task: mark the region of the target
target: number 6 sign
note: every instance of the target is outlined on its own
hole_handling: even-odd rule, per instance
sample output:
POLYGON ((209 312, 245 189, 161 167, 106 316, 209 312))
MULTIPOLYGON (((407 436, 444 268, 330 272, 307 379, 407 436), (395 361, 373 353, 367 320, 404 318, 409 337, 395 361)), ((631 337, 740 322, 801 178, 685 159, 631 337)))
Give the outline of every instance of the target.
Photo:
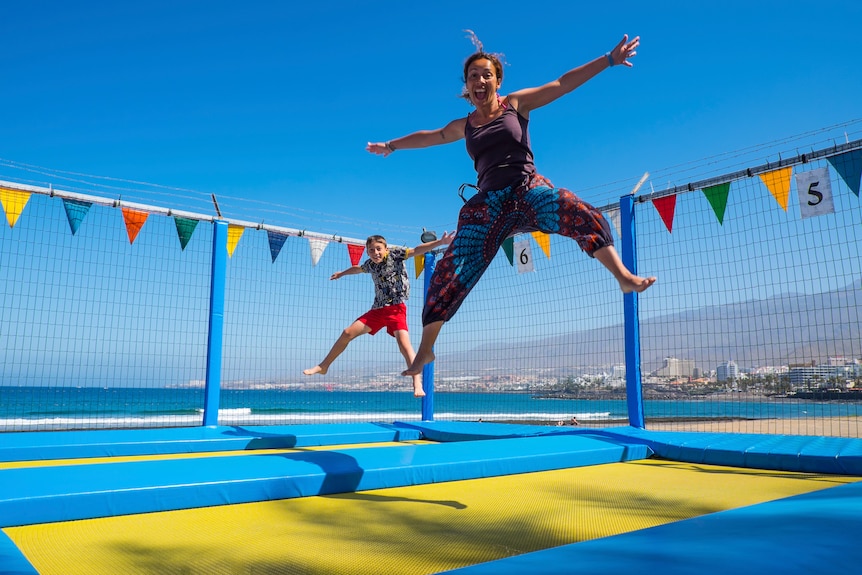
POLYGON ((531 251, 531 245, 528 239, 520 240, 514 243, 514 250, 517 261, 517 269, 519 274, 534 271, 533 257, 531 251))

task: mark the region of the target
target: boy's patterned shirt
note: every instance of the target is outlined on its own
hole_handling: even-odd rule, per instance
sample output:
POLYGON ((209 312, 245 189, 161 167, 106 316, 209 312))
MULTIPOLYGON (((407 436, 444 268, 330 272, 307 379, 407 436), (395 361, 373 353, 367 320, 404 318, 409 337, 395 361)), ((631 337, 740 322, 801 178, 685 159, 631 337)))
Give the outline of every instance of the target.
POLYGON ((368 258, 360 267, 366 272, 371 274, 375 288, 375 296, 372 309, 377 309, 386 306, 406 303, 409 296, 410 284, 408 275, 405 266, 405 260, 408 256, 408 250, 398 247, 392 247, 382 261, 378 265, 368 258))

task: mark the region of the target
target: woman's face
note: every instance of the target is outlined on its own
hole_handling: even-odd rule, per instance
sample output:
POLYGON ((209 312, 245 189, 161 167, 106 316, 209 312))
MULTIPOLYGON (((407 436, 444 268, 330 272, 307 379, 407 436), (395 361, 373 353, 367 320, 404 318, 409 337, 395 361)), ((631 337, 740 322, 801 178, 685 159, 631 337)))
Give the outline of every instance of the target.
POLYGON ((466 80, 466 89, 473 104, 477 106, 483 103, 493 100, 496 96, 497 90, 501 84, 500 80, 497 76, 494 65, 489 59, 481 58, 472 62, 467 69, 466 80))

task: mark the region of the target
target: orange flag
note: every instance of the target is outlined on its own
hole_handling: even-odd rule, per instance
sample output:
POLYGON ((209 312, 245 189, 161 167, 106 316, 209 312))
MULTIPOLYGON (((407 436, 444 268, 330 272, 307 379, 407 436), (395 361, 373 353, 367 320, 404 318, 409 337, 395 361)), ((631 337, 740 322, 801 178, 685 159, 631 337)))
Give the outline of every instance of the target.
POLYGON ((778 170, 758 175, 785 212, 786 212, 788 207, 788 200, 790 192, 792 165, 778 170))
POLYGON ((23 191, 4 188, 0 188, 0 201, 6 214, 7 220, 10 226, 13 227, 28 201, 31 193, 23 191))
POLYGON ((653 204, 665 224, 668 231, 672 233, 672 229, 676 202, 676 195, 672 195, 654 199, 653 204))
POLYGON ((543 232, 539 231, 534 231, 530 233, 534 239, 542 249, 547 258, 550 259, 550 239, 549 235, 543 232))
POLYGON ((123 207, 122 211, 130 243, 132 245, 148 217, 149 213, 123 207))

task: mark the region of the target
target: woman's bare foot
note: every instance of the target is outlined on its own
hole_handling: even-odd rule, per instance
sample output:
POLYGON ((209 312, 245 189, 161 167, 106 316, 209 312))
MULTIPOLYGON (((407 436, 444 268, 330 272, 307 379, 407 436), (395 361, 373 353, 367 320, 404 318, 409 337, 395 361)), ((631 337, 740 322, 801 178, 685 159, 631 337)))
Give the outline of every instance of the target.
POLYGON ((324 368, 319 365, 315 366, 315 367, 303 370, 304 375, 313 375, 318 374, 322 375, 326 374, 328 370, 324 368))
POLYGON ((652 276, 645 278, 637 276, 633 276, 630 278, 624 279, 619 281, 620 287, 623 293, 631 293, 633 292, 640 293, 644 291, 655 283, 657 278, 652 276))
POLYGON ((431 352, 428 353, 422 352, 420 347, 420 351, 416 356, 408 369, 402 372, 401 376, 414 376, 421 375, 424 365, 425 365, 435 360, 435 355, 431 352))

